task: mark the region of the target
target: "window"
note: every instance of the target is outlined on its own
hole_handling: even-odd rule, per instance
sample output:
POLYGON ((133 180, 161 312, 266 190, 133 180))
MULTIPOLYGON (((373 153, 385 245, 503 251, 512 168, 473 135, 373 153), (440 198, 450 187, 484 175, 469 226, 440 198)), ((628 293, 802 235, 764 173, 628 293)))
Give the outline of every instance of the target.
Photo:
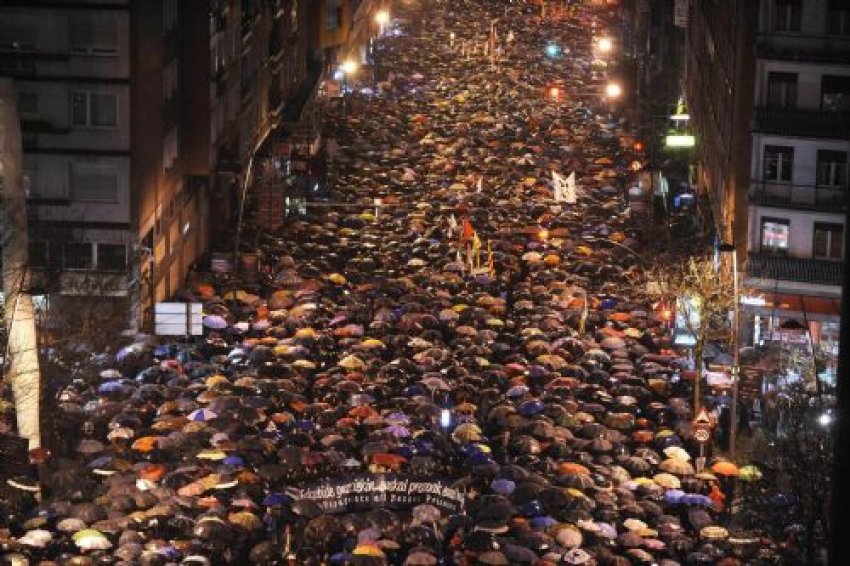
POLYGON ((175 28, 178 18, 178 0, 165 0, 163 7, 163 32, 168 33, 175 28))
POLYGON ((117 23, 113 15, 107 14, 87 14, 72 16, 69 22, 70 52, 75 55, 96 56, 111 56, 118 54, 118 36, 117 23))
POLYGON ((20 92, 18 95, 18 101, 17 106, 18 114, 23 117, 32 117, 38 113, 38 98, 37 93, 31 92, 20 92))
POLYGON ((850 76, 843 76, 825 75, 822 77, 821 98, 821 110, 825 112, 839 112, 841 113, 850 112, 850 76))
POLYGON ((813 257, 821 259, 841 260, 843 255, 843 225, 831 223, 818 223, 816 222, 814 226, 813 249, 813 257))
POLYGON ((343 18, 343 11, 342 0, 328 0, 327 4, 326 21, 326 27, 327 31, 335 31, 341 27, 343 18))
POLYGON ((828 7, 827 29, 827 33, 833 35, 839 35, 846 36, 850 35, 850 3, 846 0, 830 0, 828 7))
POLYGON ((21 175, 22 186, 26 198, 37 197, 38 195, 38 187, 36 182, 37 176, 37 168, 35 163, 24 160, 21 175))
POLYGON ((797 32, 801 31, 802 7, 802 0, 774 0, 774 31, 797 32))
POLYGON ((118 108, 118 95, 110 93, 90 92, 81 91, 71 93, 71 121, 74 126, 97 128, 113 128, 117 126, 118 108))
POLYGON ((116 168, 110 165, 81 163, 76 163, 71 166, 71 188, 72 200, 87 202, 114 203, 118 201, 118 172, 116 168))
POLYGON ((45 269, 48 265, 48 242, 29 240, 28 245, 28 267, 36 269, 45 269))
POLYGON ((790 227, 788 219, 779 219, 763 217, 761 221, 761 250, 764 252, 783 252, 788 250, 789 244, 790 227))
POLYGON ((168 101, 174 96, 178 88, 179 75, 178 70, 178 59, 174 58, 163 70, 163 100, 168 101))
POLYGON ((787 146, 774 146, 768 145, 764 147, 763 176, 763 181, 784 182, 791 182, 793 175, 794 148, 787 146))
POLYGON ((178 133, 176 128, 173 128, 166 136, 163 142, 163 172, 170 170, 173 167, 178 156, 178 133))
POLYGON ((105 271, 124 271, 127 265, 126 254, 126 246, 123 244, 115 244, 99 243, 97 246, 97 269, 105 271))
POLYGON ((65 269, 88 270, 92 269, 93 265, 93 247, 92 243, 74 242, 63 243, 63 266, 65 269))
POLYGON ((848 156, 847 152, 824 150, 817 151, 817 185, 821 186, 842 187, 847 186, 847 166, 848 156))
POLYGON ((797 104, 797 91, 798 75, 795 73, 771 72, 768 75, 767 106, 770 108, 795 108, 797 104))

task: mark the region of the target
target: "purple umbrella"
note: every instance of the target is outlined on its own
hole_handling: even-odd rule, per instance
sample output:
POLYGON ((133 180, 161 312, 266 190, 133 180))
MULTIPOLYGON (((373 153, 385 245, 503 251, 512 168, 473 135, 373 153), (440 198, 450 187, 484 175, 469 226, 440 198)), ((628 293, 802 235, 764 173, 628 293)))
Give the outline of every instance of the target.
POLYGON ((218 315, 208 315, 203 318, 203 326, 207 328, 212 329, 218 330, 227 328, 228 324, 226 320, 222 316, 218 315))

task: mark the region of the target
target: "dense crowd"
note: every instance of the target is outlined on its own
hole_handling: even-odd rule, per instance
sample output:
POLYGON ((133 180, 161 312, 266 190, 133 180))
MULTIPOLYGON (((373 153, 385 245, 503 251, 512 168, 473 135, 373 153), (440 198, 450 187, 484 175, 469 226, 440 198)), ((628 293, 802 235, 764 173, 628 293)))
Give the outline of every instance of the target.
MULTIPOLYGON (((333 201, 346 207, 325 207, 260 238, 265 268, 263 280, 238 287, 199 275, 189 291, 205 305, 205 336, 200 342, 142 339, 94 366, 59 394, 74 443, 74 456, 54 455, 41 482, 45 497, 22 517, 3 517, 1 559, 14 564, 321 564, 712 564, 775 563, 776 547, 756 534, 731 532, 723 524, 738 468, 717 458, 696 469, 688 381, 679 378, 686 362, 672 350, 667 323, 653 308, 644 280, 645 242, 624 196, 633 181, 616 105, 602 96, 604 66, 593 53, 594 34, 611 28, 608 9, 577 4, 557 18, 541 18, 540 7, 529 2, 466 1, 399 6, 392 25, 374 47, 379 76, 355 75, 345 118, 339 117, 333 201), (552 171, 565 178, 575 171, 575 203, 554 196, 552 171), (318 488, 359 485, 360 495, 318 488)), ((22 477, 17 483, 25 497, 30 487, 22 477)))

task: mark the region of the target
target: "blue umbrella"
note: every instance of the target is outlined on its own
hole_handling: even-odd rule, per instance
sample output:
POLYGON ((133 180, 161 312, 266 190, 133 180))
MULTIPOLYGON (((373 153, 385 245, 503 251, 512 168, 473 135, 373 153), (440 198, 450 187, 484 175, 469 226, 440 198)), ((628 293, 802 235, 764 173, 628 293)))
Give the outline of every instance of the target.
POLYGON ((236 455, 230 455, 225 458, 222 462, 222 464, 237 467, 244 467, 245 463, 243 459, 236 455))
POLYGON ((188 419, 192 421, 200 422, 204 422, 212 420, 218 417, 217 413, 216 413, 209 409, 203 408, 205 409, 198 409, 192 412, 188 415, 188 419))
POLYGON ((610 298, 605 298, 600 303, 600 308, 603 310, 610 310, 616 308, 617 303, 616 299, 610 298))
POLYGON ((154 356, 160 358, 169 357, 171 354, 171 346, 167 345, 160 345, 155 347, 153 352, 154 356))
POLYGON ((389 433, 396 437, 401 438, 405 438, 410 436, 410 431, 405 427, 397 424, 393 424, 385 428, 384 431, 389 433))
POLYGON ((268 507, 281 506, 289 502, 290 498, 284 494, 280 493, 270 493, 263 499, 262 504, 268 507))
POLYGON ((539 531, 544 531, 558 523, 559 522, 550 516, 539 516, 531 519, 530 524, 531 522, 532 529, 539 531))
POLYGON ((114 457, 106 455, 107 456, 101 456, 91 461, 87 464, 87 467, 94 469, 100 468, 109 465, 112 461, 114 457))
POLYGON ((675 489, 672 489, 665 492, 664 497, 666 503, 675 505, 681 503, 681 499, 686 495, 684 491, 675 489))
POLYGON ((296 420, 295 423, 296 428, 303 431, 307 432, 316 430, 317 426, 313 421, 305 420, 296 420))
POLYGON ((120 392, 125 389, 125 385, 119 381, 108 381, 101 384, 98 389, 98 392, 102 394, 120 392))
POLYGON ((524 403, 519 407, 519 411, 522 415, 527 416, 532 416, 541 413, 545 408, 544 404, 540 401, 535 399, 524 403))
POLYGON ((516 486, 515 482, 507 479, 497 479, 492 482, 490 486, 493 491, 501 495, 509 495, 515 490, 516 486))
POLYGON ((507 390, 506 395, 509 397, 521 397, 529 392, 529 388, 524 385, 515 385, 507 390))
POLYGON ((218 315, 208 315, 203 318, 202 323, 204 327, 211 329, 218 329, 218 330, 227 328, 228 324, 226 320, 222 316, 218 315))
POLYGON ((693 493, 688 493, 680 498, 680 503, 688 505, 694 505, 708 507, 713 507, 714 503, 709 497, 704 495, 693 493))

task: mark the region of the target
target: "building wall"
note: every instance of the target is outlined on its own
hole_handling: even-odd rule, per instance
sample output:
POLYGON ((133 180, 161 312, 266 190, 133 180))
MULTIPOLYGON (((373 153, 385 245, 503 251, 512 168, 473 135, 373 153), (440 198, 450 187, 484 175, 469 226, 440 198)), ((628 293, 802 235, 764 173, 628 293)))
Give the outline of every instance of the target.
POLYGON ((832 223, 843 224, 844 215, 836 213, 799 211, 787 208, 779 208, 759 206, 749 206, 748 237, 749 251, 754 253, 762 252, 760 236, 762 222, 764 218, 787 220, 789 224, 789 248, 787 253, 788 257, 805 258, 813 258, 813 240, 815 223, 832 223))
POLYGON ((746 196, 748 187, 750 146, 749 123, 752 111, 753 69, 754 62, 752 50, 757 14, 757 4, 744 0, 731 0, 724 2, 692 2, 689 26, 686 90, 693 131, 697 139, 698 184, 711 198, 716 229, 722 239, 735 242, 739 249, 739 258, 745 257, 746 227, 746 196))

